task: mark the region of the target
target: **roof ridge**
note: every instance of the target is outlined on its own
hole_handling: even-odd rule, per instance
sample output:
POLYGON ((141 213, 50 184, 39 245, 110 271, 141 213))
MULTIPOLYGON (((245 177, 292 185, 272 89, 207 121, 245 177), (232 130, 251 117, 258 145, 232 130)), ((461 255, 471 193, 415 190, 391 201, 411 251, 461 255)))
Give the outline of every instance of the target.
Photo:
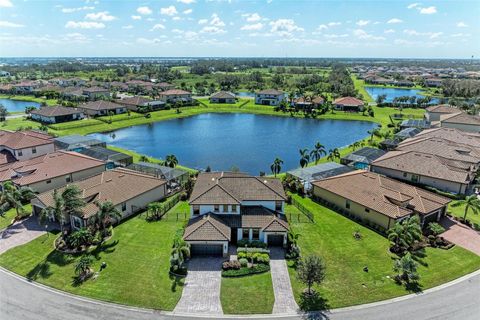
MULTIPOLYGON (((260 180, 259 177, 254 176, 251 178, 254 178, 273 192, 282 198, 285 199, 285 197, 277 192, 277 191, 272 188, 267 184, 260 180)), ((264 177, 267 178, 268 180, 268 177, 264 177)), ((275 179, 274 177, 273 179, 275 179)))

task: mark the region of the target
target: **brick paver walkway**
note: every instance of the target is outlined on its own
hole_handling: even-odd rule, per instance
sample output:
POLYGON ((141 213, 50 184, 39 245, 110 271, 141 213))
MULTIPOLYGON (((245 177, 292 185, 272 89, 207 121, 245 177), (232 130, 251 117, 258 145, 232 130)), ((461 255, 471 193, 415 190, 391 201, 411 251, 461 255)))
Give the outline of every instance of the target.
POLYGON ((286 262, 284 258, 284 250, 280 248, 270 248, 271 252, 270 256, 271 256, 270 264, 272 281, 275 299, 272 314, 296 314, 299 308, 294 298, 286 262))
POLYGON ((446 231, 440 235, 447 240, 457 245, 475 253, 480 256, 480 233, 448 217, 444 217, 440 222, 446 231))

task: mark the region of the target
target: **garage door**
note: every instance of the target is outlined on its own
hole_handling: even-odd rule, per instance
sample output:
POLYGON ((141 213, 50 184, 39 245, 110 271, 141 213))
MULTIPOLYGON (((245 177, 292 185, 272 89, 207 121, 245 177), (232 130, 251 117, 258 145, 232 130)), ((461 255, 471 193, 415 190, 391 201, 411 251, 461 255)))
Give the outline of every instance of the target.
POLYGON ((192 244, 191 247, 191 255, 194 256, 222 256, 223 254, 223 245, 215 244, 192 244))
POLYGON ((269 246, 283 246, 283 240, 284 236, 282 235, 268 235, 267 240, 269 246))

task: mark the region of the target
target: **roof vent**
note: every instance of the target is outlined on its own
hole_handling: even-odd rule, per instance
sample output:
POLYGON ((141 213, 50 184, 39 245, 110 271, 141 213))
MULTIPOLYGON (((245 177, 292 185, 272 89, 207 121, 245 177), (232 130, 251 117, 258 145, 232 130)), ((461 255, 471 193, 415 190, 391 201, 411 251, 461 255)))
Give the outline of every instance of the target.
POLYGON ((112 181, 112 179, 107 179, 105 182, 107 183, 112 181))

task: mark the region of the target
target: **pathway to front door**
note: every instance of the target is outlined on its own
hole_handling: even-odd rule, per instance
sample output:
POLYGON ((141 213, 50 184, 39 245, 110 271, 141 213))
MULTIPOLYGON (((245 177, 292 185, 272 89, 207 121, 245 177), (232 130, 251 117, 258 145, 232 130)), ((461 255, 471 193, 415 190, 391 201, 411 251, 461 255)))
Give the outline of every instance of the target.
POLYGON ((272 281, 274 292, 275 300, 272 313, 275 314, 295 314, 298 312, 299 308, 294 298, 286 262, 284 258, 284 251, 282 248, 272 247, 270 250, 270 262, 272 281))

